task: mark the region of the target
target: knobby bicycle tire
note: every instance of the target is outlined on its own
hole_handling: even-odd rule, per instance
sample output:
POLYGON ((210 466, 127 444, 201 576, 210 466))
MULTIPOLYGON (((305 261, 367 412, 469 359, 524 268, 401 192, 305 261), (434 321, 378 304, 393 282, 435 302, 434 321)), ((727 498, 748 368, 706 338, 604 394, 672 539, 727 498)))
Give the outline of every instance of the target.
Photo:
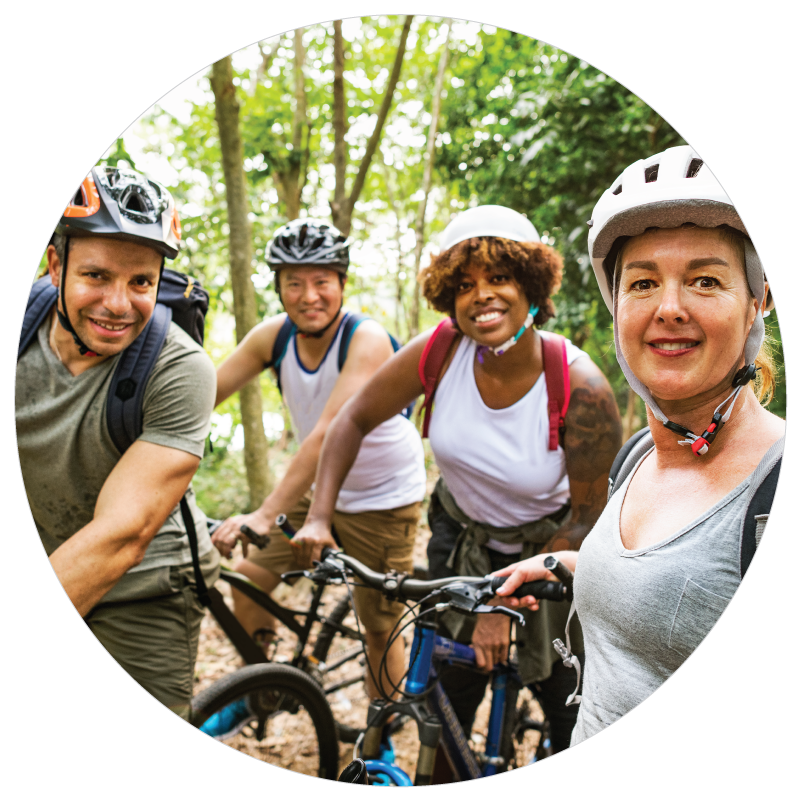
POLYGON ((332 780, 337 779, 339 754, 336 726, 331 709, 320 687, 309 675, 294 667, 278 664, 259 664, 247 666, 218 680, 195 697, 192 702, 192 723, 199 728, 209 717, 245 697, 254 717, 243 732, 223 741, 236 749, 263 760, 285 766, 288 760, 292 770, 332 780))
POLYGON ((549 731, 549 724, 546 718, 540 722, 530 718, 530 702, 524 695, 520 696, 522 688, 518 683, 509 681, 507 692, 507 702, 504 715, 500 747, 500 754, 504 760, 503 770, 522 767, 540 760, 553 754, 549 731), (524 746, 526 733, 530 731, 539 739, 532 753, 529 746, 524 746))

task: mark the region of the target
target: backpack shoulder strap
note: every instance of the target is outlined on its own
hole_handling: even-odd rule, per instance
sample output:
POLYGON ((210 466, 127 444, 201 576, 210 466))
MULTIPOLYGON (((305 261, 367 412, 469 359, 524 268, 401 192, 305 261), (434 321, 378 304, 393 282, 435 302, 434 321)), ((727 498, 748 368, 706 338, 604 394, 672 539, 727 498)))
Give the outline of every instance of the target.
POLYGON ((157 302, 153 315, 142 333, 121 353, 111 381, 106 408, 106 416, 109 433, 115 446, 123 454, 142 432, 144 395, 147 383, 165 342, 172 317, 172 310, 167 306, 157 302))
POLYGON ((566 340, 560 335, 549 333, 542 336, 542 353, 548 400, 549 430, 548 450, 557 450, 565 428, 565 419, 570 397, 570 382, 566 351, 566 340))
POLYGON ((32 342, 37 333, 38 329, 51 311, 57 299, 58 291, 51 281, 49 275, 45 275, 34 283, 30 293, 24 317, 18 350, 18 360, 32 342))
POLYGON ((273 368, 276 372, 278 389, 282 394, 280 372, 280 366, 285 355, 291 338, 297 329, 296 326, 287 314, 276 336, 273 346, 272 357, 270 361, 264 364, 264 369, 273 368))
POLYGON ((740 549, 740 577, 743 578, 751 562, 760 541, 761 535, 772 505, 780 472, 782 460, 782 455, 777 460, 755 490, 748 506, 743 525, 740 549))
POLYGON ((441 371, 451 346, 460 333, 450 317, 439 324, 426 344, 419 362, 418 373, 424 389, 424 402, 420 413, 424 415, 422 437, 427 438, 435 393, 441 371))
POLYGON ((366 315, 358 312, 347 312, 342 323, 342 334, 340 340, 337 358, 337 367, 339 372, 341 372, 347 357, 352 336, 356 329, 361 323, 370 318, 366 315))
POLYGON ((616 488, 623 483, 641 457, 653 446, 653 442, 649 427, 646 426, 634 434, 625 442, 615 458, 609 474, 609 485, 607 499, 611 498, 616 488))

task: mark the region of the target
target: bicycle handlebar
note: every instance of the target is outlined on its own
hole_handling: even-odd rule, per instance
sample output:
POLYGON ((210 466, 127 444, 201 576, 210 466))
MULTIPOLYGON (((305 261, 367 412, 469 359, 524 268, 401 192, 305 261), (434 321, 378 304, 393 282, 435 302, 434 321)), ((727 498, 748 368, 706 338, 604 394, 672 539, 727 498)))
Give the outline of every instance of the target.
MULTIPOLYGON (((385 593, 409 600, 421 600, 434 592, 458 585, 482 590, 488 595, 494 595, 497 588, 505 582, 506 578, 502 576, 488 577, 477 577, 457 576, 425 581, 406 577, 401 574, 379 573, 370 569, 356 559, 341 552, 325 547, 322 552, 322 564, 332 557, 346 566, 367 586, 385 593)), ((523 584, 513 593, 514 597, 534 596, 539 599, 564 600, 567 595, 567 588, 563 583, 541 580, 523 584)))

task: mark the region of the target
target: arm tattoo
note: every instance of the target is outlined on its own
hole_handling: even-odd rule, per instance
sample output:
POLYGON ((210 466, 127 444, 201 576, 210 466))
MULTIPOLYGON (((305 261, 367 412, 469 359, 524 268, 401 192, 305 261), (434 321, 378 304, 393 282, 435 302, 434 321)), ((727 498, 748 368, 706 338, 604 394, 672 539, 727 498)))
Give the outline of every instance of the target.
POLYGON ((568 549, 577 550, 597 520, 606 503, 608 475, 614 459, 621 446, 621 424, 619 412, 610 386, 600 373, 580 378, 572 392, 566 420, 564 443, 567 472, 570 483, 572 510, 570 521, 564 524, 544 547, 542 551, 549 552, 568 549))

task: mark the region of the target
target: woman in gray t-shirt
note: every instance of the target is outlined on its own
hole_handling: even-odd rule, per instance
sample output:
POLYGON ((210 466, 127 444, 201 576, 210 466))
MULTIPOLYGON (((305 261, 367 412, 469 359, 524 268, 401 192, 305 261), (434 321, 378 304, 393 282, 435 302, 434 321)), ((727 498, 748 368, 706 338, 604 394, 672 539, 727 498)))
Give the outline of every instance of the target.
MULTIPOLYGON (((741 544, 746 511, 758 487, 782 456, 784 423, 761 406, 774 388, 772 365, 764 347, 764 317, 772 302, 759 258, 735 209, 707 167, 689 146, 672 148, 628 167, 597 202, 590 225, 589 248, 601 292, 613 315, 617 358, 631 386, 645 400, 653 446, 638 458, 579 551, 555 554, 575 571, 575 606, 583 628, 586 660, 580 712, 572 739, 573 745, 603 729, 644 700, 679 667, 714 625, 741 581, 741 544)), ((501 591, 507 595, 522 582, 550 576, 538 556, 499 572, 512 575, 501 591)), ((537 607, 530 597, 521 604, 537 607)))

